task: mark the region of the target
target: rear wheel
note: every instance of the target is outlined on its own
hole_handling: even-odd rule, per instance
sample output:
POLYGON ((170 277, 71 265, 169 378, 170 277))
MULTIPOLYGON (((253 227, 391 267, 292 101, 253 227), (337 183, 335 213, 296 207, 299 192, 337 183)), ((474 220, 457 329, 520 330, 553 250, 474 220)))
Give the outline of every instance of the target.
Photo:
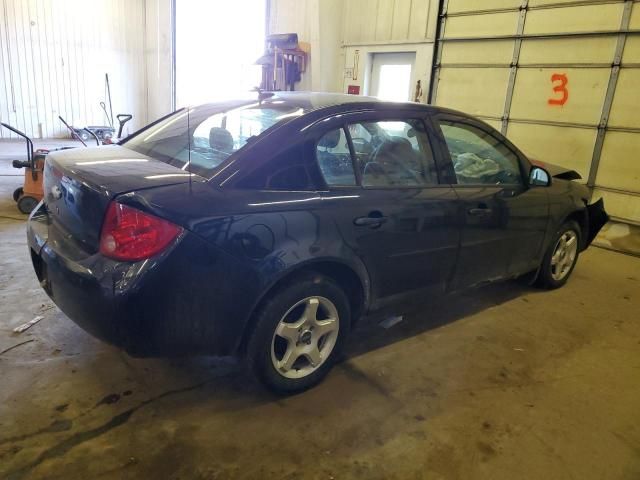
POLYGON ((25 214, 30 214, 38 204, 38 200, 36 198, 29 196, 21 196, 17 202, 17 206, 20 211, 25 214))
POLYGON ((569 221, 562 225, 555 237, 544 257, 540 270, 537 281, 540 286, 550 289, 558 288, 565 284, 570 276, 577 262, 581 237, 581 230, 578 224, 574 221, 569 221))
POLYGON ((18 202, 19 198, 23 195, 23 187, 20 187, 13 191, 13 198, 15 202, 18 202))
POLYGON ((290 394, 302 391, 319 383, 333 366, 344 344, 350 325, 350 311, 348 299, 342 289, 327 277, 317 274, 312 274, 297 278, 278 291, 261 308, 247 348, 247 360, 256 377, 266 386, 274 392, 282 394, 290 394))

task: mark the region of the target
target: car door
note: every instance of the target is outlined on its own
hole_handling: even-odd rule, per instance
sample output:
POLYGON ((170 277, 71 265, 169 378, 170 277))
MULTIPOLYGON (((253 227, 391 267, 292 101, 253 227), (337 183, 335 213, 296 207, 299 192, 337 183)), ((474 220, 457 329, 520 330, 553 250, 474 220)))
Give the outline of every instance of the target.
POLYGON ((443 291, 452 275, 458 248, 459 232, 455 221, 456 195, 451 185, 439 185, 437 166, 423 120, 418 116, 395 115, 372 112, 363 112, 344 116, 324 123, 313 133, 317 138, 315 152, 318 164, 327 185, 323 197, 328 207, 335 201, 334 218, 344 239, 365 263, 371 279, 374 307, 408 294, 428 290, 443 291))
POLYGON ((525 157, 499 133, 487 125, 472 118, 448 114, 438 114, 432 118, 439 132, 438 144, 440 153, 451 162, 456 183, 452 186, 459 197, 459 216, 462 227, 461 234, 461 246, 452 288, 457 289, 524 273, 536 267, 540 260, 542 244, 548 224, 549 201, 545 188, 529 187, 527 180, 530 167, 525 157))

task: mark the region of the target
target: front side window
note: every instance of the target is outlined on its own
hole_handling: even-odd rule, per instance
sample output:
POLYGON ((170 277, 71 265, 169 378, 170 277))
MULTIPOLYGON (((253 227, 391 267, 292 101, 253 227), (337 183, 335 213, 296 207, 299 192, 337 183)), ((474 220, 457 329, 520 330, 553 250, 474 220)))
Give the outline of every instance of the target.
POLYGON ((352 138, 356 157, 356 166, 362 179, 362 185, 366 187, 417 187, 438 184, 435 162, 428 137, 423 124, 420 120, 405 120, 401 121, 390 121, 362 122, 348 126, 352 138))
POLYGON ((465 123, 439 120, 439 125, 447 145, 450 154, 458 184, 487 184, 491 185, 508 184, 522 184, 522 179, 518 157, 501 141, 487 131, 465 123))

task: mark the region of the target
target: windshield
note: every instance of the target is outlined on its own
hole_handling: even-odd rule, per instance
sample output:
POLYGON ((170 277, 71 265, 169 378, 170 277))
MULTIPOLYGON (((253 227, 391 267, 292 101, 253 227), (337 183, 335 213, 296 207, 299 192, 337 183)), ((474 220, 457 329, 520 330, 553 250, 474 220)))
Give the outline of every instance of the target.
POLYGON ((122 145, 137 152, 207 178, 211 177, 219 166, 234 153, 241 149, 250 141, 277 123, 302 114, 302 109, 291 105, 263 104, 252 102, 246 102, 242 104, 227 104, 207 105, 181 110, 125 141, 122 145))

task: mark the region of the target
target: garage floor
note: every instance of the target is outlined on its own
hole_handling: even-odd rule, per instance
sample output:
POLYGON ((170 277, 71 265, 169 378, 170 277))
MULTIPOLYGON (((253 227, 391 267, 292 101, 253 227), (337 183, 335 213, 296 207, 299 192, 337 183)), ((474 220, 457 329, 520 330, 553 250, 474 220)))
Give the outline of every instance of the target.
POLYGON ((397 479, 640 479, 640 259, 592 247, 582 256, 570 284, 557 291, 543 292, 510 282, 461 295, 434 300, 388 330, 376 325, 355 332, 345 359, 318 388, 292 398, 275 398, 247 379, 241 366, 231 359, 136 360, 91 338, 60 313, 40 290, 25 249, 24 219, 9 196, 20 180, 5 158, 0 160, 0 479, 166 478, 221 479, 234 478, 397 479), (23 334, 12 334, 12 329, 40 314, 45 318, 23 334))

